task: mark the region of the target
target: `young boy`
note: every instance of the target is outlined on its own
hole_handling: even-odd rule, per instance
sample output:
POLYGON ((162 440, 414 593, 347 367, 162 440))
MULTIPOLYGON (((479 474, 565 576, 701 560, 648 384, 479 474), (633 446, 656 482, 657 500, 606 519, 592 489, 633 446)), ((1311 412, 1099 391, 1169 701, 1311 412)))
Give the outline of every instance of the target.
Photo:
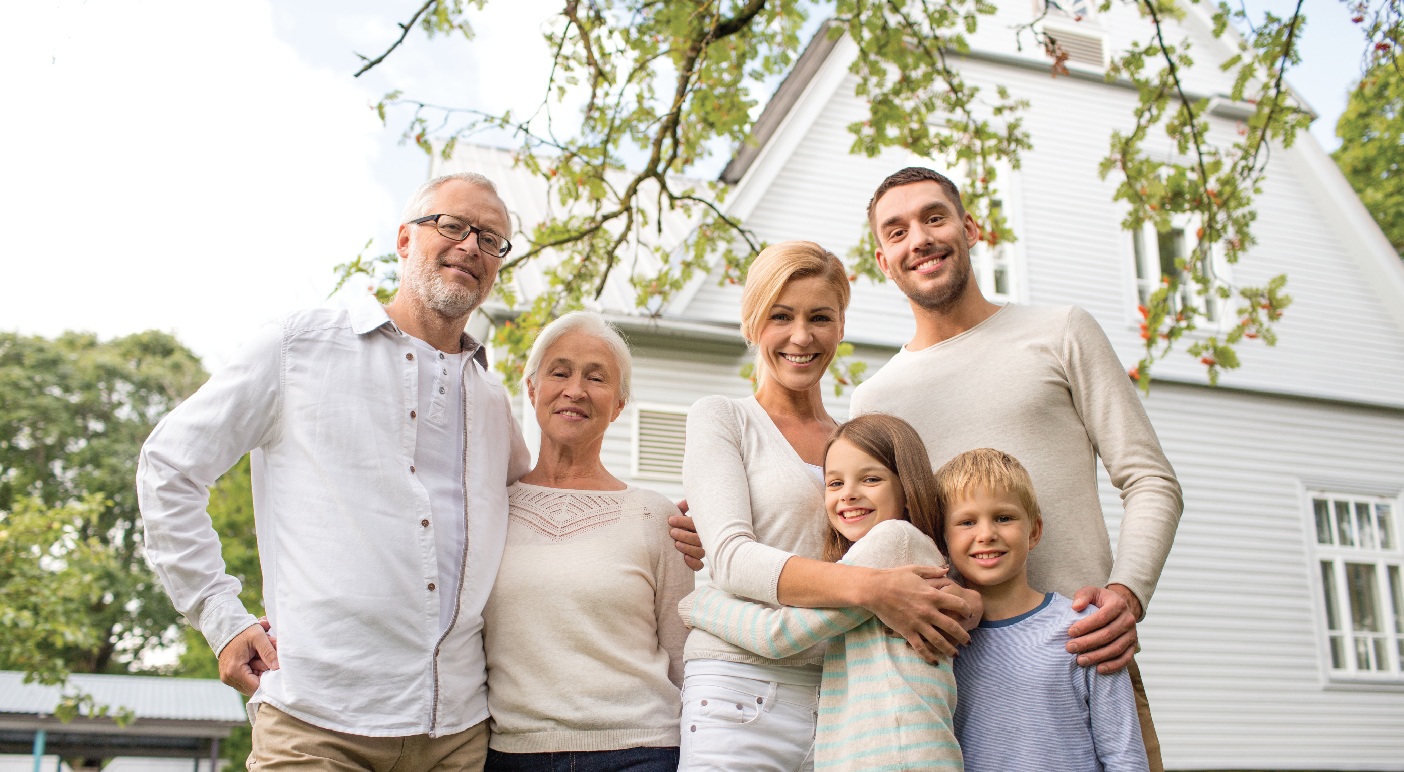
POLYGON ((971 633, 972 641, 953 663, 959 692, 954 724, 967 772, 1015 772, 1022 770, 1145 772, 1148 768, 1131 681, 1125 670, 1102 676, 1094 667, 1081 667, 1065 648, 1071 623, 1095 611, 1094 607, 1074 613, 1069 600, 1053 592, 1042 593, 1027 585, 1026 559, 1042 537, 1042 521, 1029 474, 1016 459, 995 449, 978 449, 957 456, 937 471, 937 496, 945 517, 945 533, 951 563, 969 588, 980 592, 984 605, 983 621, 971 633))

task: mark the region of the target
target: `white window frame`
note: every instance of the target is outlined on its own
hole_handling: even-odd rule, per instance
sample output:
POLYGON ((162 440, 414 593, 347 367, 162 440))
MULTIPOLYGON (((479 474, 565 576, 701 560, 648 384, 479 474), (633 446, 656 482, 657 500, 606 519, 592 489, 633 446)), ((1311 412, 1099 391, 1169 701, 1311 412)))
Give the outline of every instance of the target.
POLYGON ((641 427, 640 413, 644 411, 677 415, 686 418, 691 406, 665 403, 634 402, 632 406, 632 418, 630 450, 631 460, 631 477, 638 479, 656 480, 682 483, 681 465, 676 475, 640 469, 641 427))
MULTIPOLYGON (((1162 235, 1181 234, 1183 257, 1190 255, 1198 246, 1196 221, 1189 217, 1176 217, 1166 234, 1161 234, 1153 223, 1145 222, 1137 229, 1125 233, 1132 268, 1130 272, 1132 307, 1146 304, 1146 299, 1163 285, 1163 273, 1160 248, 1162 235)), ((1188 272, 1182 272, 1179 293, 1171 299, 1173 310, 1177 311, 1184 305, 1191 305, 1202 313, 1195 321, 1197 331, 1207 334, 1220 333, 1231 325, 1234 311, 1232 306, 1233 298, 1220 298, 1215 290, 1221 287, 1232 288, 1232 272, 1220 246, 1210 247, 1209 259, 1202 266, 1210 271, 1211 289, 1206 293, 1188 272)), ((1134 321, 1138 325, 1142 320, 1139 313, 1133 313, 1134 321)))
POLYGON ((1099 0, 1056 0, 1060 8, 1051 6, 1046 0, 1035 0, 1035 13, 1042 15, 1046 13, 1045 19, 1053 19, 1073 21, 1079 23, 1097 21, 1099 0), (1082 6, 1082 10, 1078 11, 1078 6, 1082 6))
MULTIPOLYGON (((1310 546, 1310 573, 1322 669, 1328 682, 1390 684, 1404 687, 1404 536, 1401 532, 1401 500, 1396 497, 1347 493, 1335 490, 1312 489, 1306 491, 1306 533, 1310 546), (1357 585, 1366 591, 1373 590, 1376 609, 1360 609, 1375 612, 1378 630, 1355 630, 1358 615, 1352 602, 1355 595, 1350 586, 1352 571, 1348 566, 1368 567, 1373 574, 1372 584, 1357 585), (1383 512, 1388 524, 1390 544, 1363 544, 1359 517, 1362 506, 1377 525, 1383 512), (1318 517, 1318 503, 1326 501, 1325 535, 1318 517), (1343 504, 1351 522, 1342 527, 1339 516, 1343 504), (1322 536, 1330 536, 1330 543, 1321 543, 1322 536)), ((1376 539, 1380 538, 1380 526, 1374 525, 1376 539)))

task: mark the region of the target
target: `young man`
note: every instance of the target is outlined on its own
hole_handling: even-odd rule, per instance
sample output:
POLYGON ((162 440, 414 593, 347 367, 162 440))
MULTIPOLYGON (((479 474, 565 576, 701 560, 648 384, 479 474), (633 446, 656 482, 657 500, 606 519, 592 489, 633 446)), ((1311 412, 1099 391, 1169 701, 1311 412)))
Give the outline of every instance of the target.
POLYGON ((916 321, 916 335, 882 370, 855 390, 850 413, 882 412, 902 417, 918 429, 936 466, 971 448, 996 447, 1020 458, 1029 471, 1050 528, 1043 547, 1029 562, 1029 584, 1070 597, 1076 610, 1093 603, 1100 610, 1071 626, 1068 650, 1079 654, 1078 663, 1108 673, 1129 666, 1153 771, 1159 768, 1158 746, 1133 656, 1137 621, 1143 616, 1171 545, 1182 508, 1181 490, 1130 380, 1102 330, 1087 312, 1075 307, 998 306, 985 300, 973 278, 968 248, 980 234, 973 218, 963 209, 956 186, 930 169, 911 167, 891 175, 877 188, 868 210, 880 267, 908 298, 916 321), (1125 506, 1115 562, 1097 492, 1096 463, 1099 456, 1120 492, 1125 506))
POLYGON ((263 330, 197 392, 162 421, 144 445, 137 477, 147 553, 177 608, 207 639, 219 658, 222 681, 253 697, 253 769, 482 770, 488 740, 482 612, 503 554, 507 524, 507 487, 529 469, 529 455, 502 384, 488 371, 484 347, 464 332, 469 316, 489 293, 510 246, 508 213, 490 181, 474 173, 430 179, 417 191, 406 208, 397 239, 402 281, 393 303, 383 307, 370 296, 348 309, 315 309, 293 313, 263 330), (206 513, 209 485, 252 449, 256 520, 269 624, 268 632, 239 602, 240 583, 225 573, 218 537, 206 513))
POLYGON ((1026 561, 1044 533, 1037 500, 1027 471, 1017 460, 1001 451, 985 448, 959 454, 936 473, 936 497, 945 516, 944 532, 951 562, 969 587, 980 592, 985 613, 968 646, 954 664, 958 693, 954 724, 967 772, 1005 772, 1055 769, 1070 772, 1146 772, 1148 761, 1136 715, 1134 690, 1125 669, 1106 674, 1075 662, 1075 656, 1065 650, 1068 628, 1093 612, 1075 612, 1068 598, 1029 587, 1026 561))

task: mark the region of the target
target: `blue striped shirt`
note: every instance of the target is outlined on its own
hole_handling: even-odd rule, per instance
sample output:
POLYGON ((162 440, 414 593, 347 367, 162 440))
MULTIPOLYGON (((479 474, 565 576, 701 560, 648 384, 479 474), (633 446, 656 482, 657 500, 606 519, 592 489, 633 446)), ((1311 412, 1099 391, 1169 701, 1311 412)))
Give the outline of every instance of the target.
POLYGON ((1148 766, 1130 676, 1125 670, 1103 676, 1093 667, 1081 667, 1066 649, 1068 627, 1096 609, 1073 612, 1070 600, 1050 591, 1038 608, 1010 619, 981 623, 954 664, 960 697, 955 713, 955 730, 968 772, 1148 772, 1148 766))

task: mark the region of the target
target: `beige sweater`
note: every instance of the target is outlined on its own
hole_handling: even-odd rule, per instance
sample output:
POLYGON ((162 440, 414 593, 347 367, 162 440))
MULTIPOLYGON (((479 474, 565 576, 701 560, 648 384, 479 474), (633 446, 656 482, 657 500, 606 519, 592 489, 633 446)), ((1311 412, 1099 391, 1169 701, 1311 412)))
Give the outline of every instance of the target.
POLYGON ((678 615, 677 603, 694 588, 694 576, 672 544, 667 518, 679 510, 657 492, 632 487, 618 492, 564 490, 517 483, 509 488, 510 509, 506 550, 483 617, 493 749, 509 753, 609 750, 633 747, 678 745, 685 630, 678 615))
POLYGON ((1183 506, 1180 487, 1130 379, 1097 322, 1082 308, 1007 305, 967 332, 915 353, 904 349, 853 394, 851 414, 885 412, 909 421, 924 439, 934 468, 969 449, 991 447, 1014 455, 1030 472, 1045 522, 1042 540, 1029 557, 1028 583, 1037 590, 1054 591, 1069 597, 1085 585, 1125 584, 1147 607, 1172 543, 1183 506), (1124 506, 1115 563, 1098 494, 1096 463, 1098 455, 1121 494, 1124 506))
MULTIPOLYGON (((684 482, 688 505, 707 554, 713 584, 720 590, 774 606, 777 602, 779 576, 787 560, 794 555, 820 560, 826 527, 822 482, 798 455, 753 396, 735 400, 717 395, 698 400, 689 411, 684 459, 684 482)), ((699 629, 688 635, 685 659, 712 659, 764 665, 818 665, 823 663, 823 643, 779 659, 766 659, 699 629)))

